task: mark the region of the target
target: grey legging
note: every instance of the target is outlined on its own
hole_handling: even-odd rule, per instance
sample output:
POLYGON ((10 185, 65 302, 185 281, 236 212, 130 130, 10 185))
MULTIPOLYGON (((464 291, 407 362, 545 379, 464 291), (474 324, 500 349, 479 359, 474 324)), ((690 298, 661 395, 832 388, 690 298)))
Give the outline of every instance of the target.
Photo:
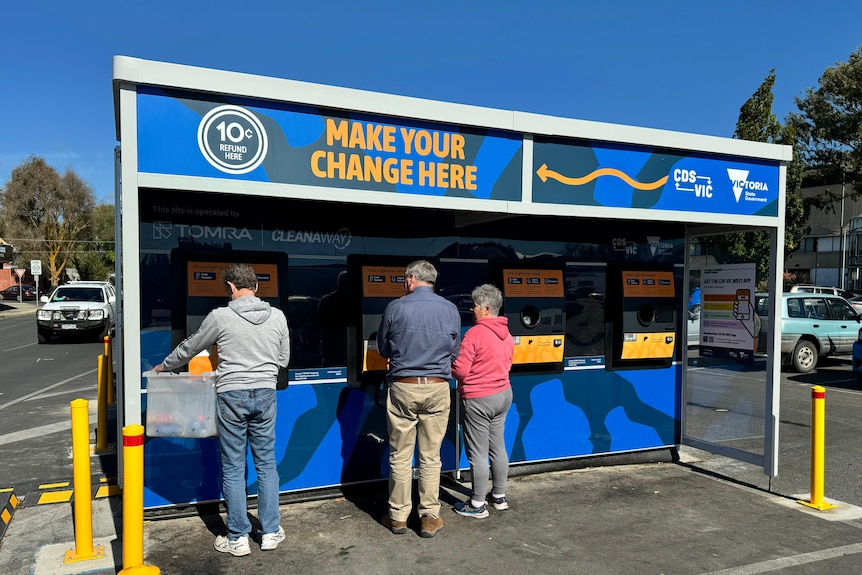
POLYGON ((510 387, 493 395, 469 399, 461 399, 463 432, 467 457, 471 466, 473 499, 484 499, 488 492, 489 471, 488 460, 490 455, 490 470, 493 482, 493 493, 505 494, 509 463, 504 438, 505 420, 513 398, 512 389, 510 387))

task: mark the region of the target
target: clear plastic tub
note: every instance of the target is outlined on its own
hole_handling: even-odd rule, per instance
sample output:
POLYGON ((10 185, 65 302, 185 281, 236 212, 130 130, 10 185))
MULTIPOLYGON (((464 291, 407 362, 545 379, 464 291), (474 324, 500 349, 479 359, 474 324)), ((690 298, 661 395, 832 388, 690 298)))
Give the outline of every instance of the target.
POLYGON ((215 377, 214 371, 200 374, 186 373, 175 374, 173 373, 148 371, 143 374, 147 381, 146 433, 149 437, 167 437, 200 438, 217 436, 215 377))

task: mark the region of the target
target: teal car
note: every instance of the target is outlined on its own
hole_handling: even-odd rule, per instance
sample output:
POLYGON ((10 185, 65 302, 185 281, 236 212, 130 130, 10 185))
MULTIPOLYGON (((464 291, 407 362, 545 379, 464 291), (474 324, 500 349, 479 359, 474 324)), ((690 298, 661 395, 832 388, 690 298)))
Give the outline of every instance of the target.
POLYGON ((857 339, 862 319, 848 302, 843 297, 827 294, 805 293, 786 293, 782 295, 781 318, 781 341, 782 363, 791 366, 795 371, 806 373, 814 370, 820 357, 835 355, 848 355, 852 353, 854 343, 857 339))

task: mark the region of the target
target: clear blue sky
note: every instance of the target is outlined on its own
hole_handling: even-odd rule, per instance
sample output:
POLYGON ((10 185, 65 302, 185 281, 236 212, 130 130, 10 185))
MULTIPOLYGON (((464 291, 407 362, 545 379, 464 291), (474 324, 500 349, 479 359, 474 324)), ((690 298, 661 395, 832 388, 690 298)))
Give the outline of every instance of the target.
POLYGON ((617 0, 590 2, 578 0, 243 0, 148 0, 141 2, 106 0, 30 0, 3 2, 0 32, 4 44, 0 67, 0 187, 8 181, 12 169, 31 155, 41 156, 59 171, 71 168, 91 186, 100 203, 113 203, 113 149, 116 144, 111 81, 114 54, 474 105, 728 137, 733 134, 740 107, 772 69, 776 68, 775 113, 781 119, 796 109, 793 98, 816 86, 823 71, 862 45, 862 0, 840 0, 818 3, 799 0, 726 0, 722 2, 617 0))

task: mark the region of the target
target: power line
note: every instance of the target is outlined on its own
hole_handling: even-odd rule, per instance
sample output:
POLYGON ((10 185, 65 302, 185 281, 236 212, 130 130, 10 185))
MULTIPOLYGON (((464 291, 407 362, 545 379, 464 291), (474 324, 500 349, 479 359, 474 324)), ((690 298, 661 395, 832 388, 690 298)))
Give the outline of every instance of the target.
POLYGON ((34 238, 3 238, 8 242, 32 242, 55 243, 75 243, 86 244, 97 243, 95 244, 104 243, 114 243, 114 239, 96 240, 50 240, 34 238))

